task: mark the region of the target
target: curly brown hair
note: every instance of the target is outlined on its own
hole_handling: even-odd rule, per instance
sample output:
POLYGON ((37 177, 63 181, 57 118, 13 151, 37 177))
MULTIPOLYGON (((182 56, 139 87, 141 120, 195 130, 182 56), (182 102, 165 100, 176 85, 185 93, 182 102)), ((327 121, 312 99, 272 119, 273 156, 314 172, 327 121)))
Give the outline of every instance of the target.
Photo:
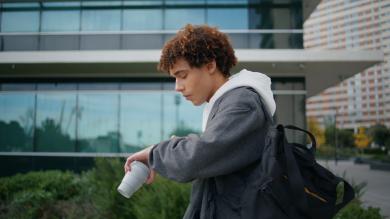
POLYGON ((217 28, 204 25, 194 25, 188 24, 183 28, 171 39, 164 45, 158 66, 158 70, 169 73, 170 68, 171 69, 178 59, 183 58, 188 62, 191 67, 200 67, 215 60, 217 68, 222 72, 225 77, 230 76, 230 69, 237 64, 237 59, 234 53, 234 51, 227 35, 221 32, 217 28))

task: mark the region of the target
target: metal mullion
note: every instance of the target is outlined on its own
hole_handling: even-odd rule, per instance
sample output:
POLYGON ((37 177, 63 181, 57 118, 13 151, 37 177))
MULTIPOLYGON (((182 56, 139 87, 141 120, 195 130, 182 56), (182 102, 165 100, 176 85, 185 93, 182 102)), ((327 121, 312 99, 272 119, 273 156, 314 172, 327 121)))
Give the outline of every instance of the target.
POLYGON ((39 2, 39 7, 40 5, 39 12, 39 22, 38 31, 39 35, 38 36, 37 51, 41 50, 41 39, 42 35, 40 34, 42 31, 42 2, 39 2))
POLYGON ((76 86, 76 98, 75 115, 75 147, 74 151, 77 152, 81 151, 80 150, 79 144, 78 127, 79 123, 78 118, 79 102, 79 83, 77 83, 76 86))
MULTIPOLYGON (((82 15, 83 15, 81 7, 77 10, 79 10, 79 32, 82 32, 82 15)), ((80 33, 78 36, 78 49, 81 50, 81 44, 82 36, 80 33)), ((82 0, 80 0, 80 7, 82 3, 82 0)))
POLYGON ((33 150, 31 151, 36 152, 37 150, 37 123, 37 111, 38 105, 37 107, 38 102, 37 101, 38 89, 38 85, 39 84, 35 83, 35 87, 34 102, 34 106, 33 123, 33 137, 32 135, 33 140, 32 144, 33 150))
MULTIPOLYGON (((3 7, 3 3, 0 3, 0 33, 2 33, 2 22, 3 10, 2 5, 3 7)), ((0 46, 0 51, 4 51, 4 42, 3 38, 5 37, 1 36, 0 37, 0 42, 1 48, 0 46)))
POLYGON ((118 153, 122 150, 120 150, 121 142, 121 88, 122 83, 119 83, 118 92, 118 102, 117 119, 118 119, 117 126, 117 144, 117 151, 118 153))
MULTIPOLYGON (((120 13, 120 29, 121 33, 123 31, 124 23, 124 10, 125 9, 121 8, 120 13)), ((119 46, 119 50, 125 49, 123 47, 123 38, 124 34, 119 34, 119 41, 120 39, 119 46)), ((124 1, 125 0, 122 0, 121 2, 123 7, 124 1)))

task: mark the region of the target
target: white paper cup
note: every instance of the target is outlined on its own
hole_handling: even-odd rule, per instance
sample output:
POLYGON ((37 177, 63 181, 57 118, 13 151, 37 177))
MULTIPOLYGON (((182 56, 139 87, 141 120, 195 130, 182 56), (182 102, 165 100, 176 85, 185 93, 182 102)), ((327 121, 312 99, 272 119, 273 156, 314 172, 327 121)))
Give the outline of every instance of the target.
POLYGON ((137 161, 133 161, 130 165, 131 165, 131 171, 128 171, 125 175, 117 189, 119 193, 123 195, 124 197, 129 198, 133 195, 133 193, 137 191, 145 182, 149 174, 149 169, 146 165, 141 162, 137 161))

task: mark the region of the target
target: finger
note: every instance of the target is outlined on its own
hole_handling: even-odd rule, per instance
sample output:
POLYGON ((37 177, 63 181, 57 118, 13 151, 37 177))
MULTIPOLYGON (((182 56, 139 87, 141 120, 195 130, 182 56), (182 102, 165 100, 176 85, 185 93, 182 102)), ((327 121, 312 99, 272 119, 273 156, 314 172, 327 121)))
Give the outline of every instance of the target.
POLYGON ((146 184, 150 184, 153 183, 153 182, 155 178, 156 174, 157 173, 153 170, 152 169, 147 179, 146 184))
POLYGON ((134 160, 130 157, 128 157, 124 166, 124 169, 125 173, 126 173, 131 170, 131 165, 130 165, 133 161, 134 160))

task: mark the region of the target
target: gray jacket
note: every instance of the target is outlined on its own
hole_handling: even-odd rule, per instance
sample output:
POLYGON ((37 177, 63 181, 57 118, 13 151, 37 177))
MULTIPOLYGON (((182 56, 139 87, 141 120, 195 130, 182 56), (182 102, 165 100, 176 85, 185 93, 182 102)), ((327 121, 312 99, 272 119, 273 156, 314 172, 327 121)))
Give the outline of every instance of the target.
POLYGON ((205 132, 200 135, 191 134, 185 137, 177 137, 157 144, 150 153, 149 162, 152 168, 162 176, 180 182, 193 182, 190 203, 184 216, 185 219, 200 218, 204 219, 219 218, 227 219, 234 218, 245 218, 246 211, 251 209, 245 209, 250 205, 245 198, 245 192, 249 191, 248 186, 260 178, 260 172, 257 168, 261 155, 269 123, 266 116, 259 94, 249 87, 239 87, 227 92, 216 101, 210 113, 205 132))

